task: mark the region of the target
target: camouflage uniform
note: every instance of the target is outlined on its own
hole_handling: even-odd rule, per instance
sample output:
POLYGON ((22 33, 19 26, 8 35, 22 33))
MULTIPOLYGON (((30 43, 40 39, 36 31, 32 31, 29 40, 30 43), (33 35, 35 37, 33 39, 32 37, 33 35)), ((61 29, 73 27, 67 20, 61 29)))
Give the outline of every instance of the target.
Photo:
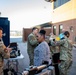
POLYGON ((60 47, 55 45, 55 43, 53 42, 51 42, 50 50, 53 56, 55 53, 59 53, 60 51, 60 47))
POLYGON ((70 67, 71 67, 72 63, 72 52, 71 54, 72 47, 69 42, 68 38, 65 36, 65 39, 61 40, 56 43, 56 45, 60 45, 60 59, 61 61, 59 65, 60 75, 67 75, 70 67))
POLYGON ((0 75, 3 75, 3 68, 4 62, 4 58, 8 58, 7 53, 4 51, 5 47, 4 43, 3 42, 1 38, 0 41, 0 75))
POLYGON ((34 50, 38 43, 36 36, 32 33, 28 36, 27 45, 27 50, 29 57, 30 61, 30 65, 34 65, 33 60, 34 62, 33 58, 34 60, 34 50))

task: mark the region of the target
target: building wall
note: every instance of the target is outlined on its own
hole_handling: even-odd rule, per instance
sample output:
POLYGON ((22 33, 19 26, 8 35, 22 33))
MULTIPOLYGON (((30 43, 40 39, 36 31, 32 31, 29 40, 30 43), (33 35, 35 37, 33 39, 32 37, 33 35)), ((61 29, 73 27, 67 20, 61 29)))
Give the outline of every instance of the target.
POLYGON ((63 25, 63 29, 65 29, 65 30, 70 32, 70 41, 71 39, 74 43, 76 35, 76 19, 70 19, 72 20, 68 20, 59 22, 53 24, 53 26, 56 26, 56 35, 59 35, 59 25, 63 24, 61 25, 63 25), (70 30, 71 27, 73 27, 73 31, 70 30))
POLYGON ((32 31, 31 27, 30 29, 26 28, 23 28, 23 42, 27 41, 28 34, 29 35, 32 31))
POLYGON ((68 1, 68 2, 64 4, 59 7, 55 8, 57 9, 53 9, 54 7, 54 3, 52 3, 52 19, 53 27, 55 24, 56 28, 56 35, 59 35, 59 25, 63 25, 63 29, 68 30, 70 33, 70 41, 71 39, 74 43, 75 42, 76 32, 76 3, 75 5, 76 1, 76 0, 72 0, 68 1), (72 27, 73 27, 73 32, 69 29, 72 27))
MULTIPOLYGON (((70 0, 70 1, 68 1, 68 2, 55 9, 52 9, 52 16, 53 16, 52 23, 60 22, 60 21, 70 20, 70 19, 75 19, 76 18, 76 4, 75 4, 76 3, 76 0, 70 0)), ((53 5, 52 5, 52 8, 53 8, 53 5)), ((54 3, 53 4, 54 4, 54 3)))

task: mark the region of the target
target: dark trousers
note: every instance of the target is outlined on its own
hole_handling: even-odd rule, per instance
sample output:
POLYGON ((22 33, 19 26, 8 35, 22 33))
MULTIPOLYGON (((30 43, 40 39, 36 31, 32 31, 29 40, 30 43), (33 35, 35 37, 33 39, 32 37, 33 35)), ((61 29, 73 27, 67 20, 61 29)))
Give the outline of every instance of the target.
POLYGON ((58 65, 59 61, 60 53, 56 53, 52 56, 54 65, 53 65, 55 68, 55 75, 59 75, 59 70, 58 65))

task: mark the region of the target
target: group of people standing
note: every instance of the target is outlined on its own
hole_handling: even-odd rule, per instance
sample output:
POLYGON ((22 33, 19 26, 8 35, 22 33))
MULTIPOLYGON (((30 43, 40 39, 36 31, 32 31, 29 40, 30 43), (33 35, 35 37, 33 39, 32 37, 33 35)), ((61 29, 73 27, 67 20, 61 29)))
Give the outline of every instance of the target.
POLYGON ((43 64, 51 64, 51 60, 54 60, 52 58, 54 54, 52 54, 52 48, 50 47, 54 47, 53 51, 54 49, 55 51, 55 47, 58 46, 59 48, 59 55, 60 53, 59 59, 60 63, 58 63, 59 74, 62 75, 67 75, 70 67, 71 67, 72 63, 72 52, 71 54, 72 49, 72 45, 68 38, 69 38, 70 34, 68 31, 66 31, 62 34, 64 34, 64 38, 59 40, 60 41, 58 41, 54 39, 52 40, 54 41, 49 40, 50 46, 48 44, 45 39, 46 37, 46 31, 43 29, 39 30, 39 29, 35 27, 32 29, 32 33, 30 34, 29 34, 27 42, 27 51, 29 56, 30 62, 30 67, 31 65, 38 66, 39 66, 43 64))
POLYGON ((51 46, 55 47, 58 46, 59 48, 59 54, 60 54, 59 58, 60 62, 58 65, 60 75, 68 75, 69 72, 68 72, 72 64, 72 47, 73 47, 71 42, 70 42, 68 38, 69 38, 70 34, 68 31, 66 31, 63 33, 64 35, 65 36, 58 41, 53 41, 51 42, 51 46))
MULTIPOLYGON (((39 30, 38 28, 34 27, 33 29, 32 27, 32 32, 33 33, 29 34, 27 42, 27 51, 29 56, 30 62, 30 67, 31 65, 38 66, 39 66, 43 64, 52 64, 51 61, 52 59, 53 61, 53 57, 55 53, 53 52, 56 51, 56 47, 60 47, 58 48, 59 50, 59 56, 60 54, 59 59, 60 62, 58 63, 59 75, 68 75, 68 72, 72 64, 72 49, 73 45, 71 43, 68 38, 69 38, 70 34, 68 31, 66 31, 62 34, 64 35, 63 38, 59 39, 61 40, 52 39, 54 40, 49 40, 49 44, 47 43, 46 38, 46 31, 43 29, 39 30)), ((12 49, 8 47, 5 46, 2 40, 3 33, 3 29, 1 27, 0 30, 0 75, 3 75, 3 67, 4 59, 6 58, 10 58, 10 53, 9 55, 7 54, 11 52, 12 49)))
POLYGON ((45 37, 46 31, 44 30, 40 30, 39 32, 39 29, 35 27, 35 28, 32 29, 32 33, 28 36, 28 40, 27 45, 28 46, 27 49, 28 55, 29 53, 30 65, 33 65, 38 66, 42 65, 43 62, 49 61, 50 62, 50 60, 49 60, 51 55, 50 53, 50 49, 46 41, 45 42, 45 37))

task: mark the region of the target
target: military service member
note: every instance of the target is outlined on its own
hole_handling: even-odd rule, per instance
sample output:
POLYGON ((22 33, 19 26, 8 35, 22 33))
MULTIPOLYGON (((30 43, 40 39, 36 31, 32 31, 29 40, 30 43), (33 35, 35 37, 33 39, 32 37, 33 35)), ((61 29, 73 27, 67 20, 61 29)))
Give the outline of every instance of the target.
MULTIPOLYGON (((50 50, 52 54, 52 65, 54 66, 55 70, 55 75, 59 75, 59 70, 58 65, 60 61, 59 62, 60 50, 59 46, 54 46, 56 45, 52 42, 56 40, 54 39, 59 37, 55 37, 51 39, 50 40, 50 44, 51 42, 50 46, 50 50)), ((58 38, 57 40, 59 40, 58 38)))
POLYGON ((39 44, 38 43, 36 36, 37 32, 38 34, 39 29, 35 27, 32 29, 32 32, 33 33, 29 34, 27 42, 27 51, 29 56, 30 62, 30 66, 35 64, 33 62, 34 56, 34 51, 35 47, 39 44))
POLYGON ((10 56, 10 54, 11 48, 6 47, 3 42, 2 40, 2 36, 3 30, 0 26, 0 75, 3 75, 3 68, 4 62, 4 58, 9 58, 10 56))
POLYGON ((67 31, 65 31, 64 34, 64 39, 61 40, 56 42, 55 40, 55 45, 59 45, 60 47, 60 61, 61 61, 59 65, 60 75, 67 75, 70 68, 72 64, 72 55, 71 50, 72 52, 72 46, 68 39, 70 35, 71 34, 67 31))

